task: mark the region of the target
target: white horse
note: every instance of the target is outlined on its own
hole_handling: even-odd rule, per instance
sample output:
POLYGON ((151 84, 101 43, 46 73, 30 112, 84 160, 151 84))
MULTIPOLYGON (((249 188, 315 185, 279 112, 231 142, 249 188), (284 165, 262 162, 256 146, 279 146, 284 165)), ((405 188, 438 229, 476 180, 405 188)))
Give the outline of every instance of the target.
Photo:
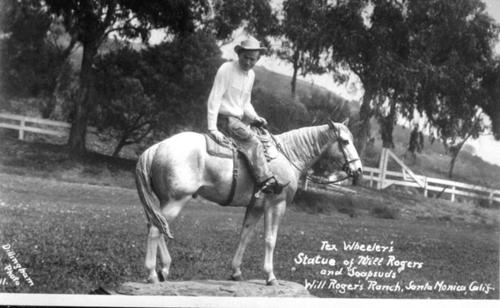
MULTIPOLYGON (((207 155, 205 137, 201 134, 190 132, 182 132, 148 148, 140 157, 136 169, 136 181, 138 192, 147 216, 149 228, 145 265, 149 272, 148 281, 155 283, 160 281, 155 267, 158 248, 162 266, 159 273, 166 279, 171 263, 171 259, 164 236, 172 237, 169 226, 189 200, 199 195, 211 201, 223 204, 228 199, 233 178, 233 159, 207 155), (159 201, 159 207, 155 201, 154 194, 159 201)), ((273 137, 280 150, 276 158, 270 162, 270 168, 280 181, 290 184, 279 194, 263 194, 256 198, 254 188, 254 180, 245 164, 241 163, 233 200, 230 206, 241 206, 246 208, 239 244, 232 262, 232 280, 242 280, 241 265, 244 252, 254 232, 259 219, 264 215, 265 239, 265 250, 264 271, 267 275, 267 285, 276 285, 276 278, 273 272, 273 257, 280 220, 285 211, 286 205, 292 200, 297 188, 300 176, 326 151, 330 152, 333 159, 342 162, 344 171, 355 180, 362 174, 362 165, 353 143, 352 135, 344 123, 331 123, 327 125, 299 128, 273 137)))

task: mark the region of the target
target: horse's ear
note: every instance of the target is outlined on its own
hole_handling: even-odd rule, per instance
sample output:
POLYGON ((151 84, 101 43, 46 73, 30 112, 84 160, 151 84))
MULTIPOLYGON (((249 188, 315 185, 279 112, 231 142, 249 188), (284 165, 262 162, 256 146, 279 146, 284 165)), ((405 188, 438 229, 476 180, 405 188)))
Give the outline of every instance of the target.
POLYGON ((348 126, 349 122, 349 117, 347 117, 342 123, 343 125, 348 126))
POLYGON ((331 129, 335 129, 335 122, 332 120, 330 120, 329 119, 328 124, 331 129))

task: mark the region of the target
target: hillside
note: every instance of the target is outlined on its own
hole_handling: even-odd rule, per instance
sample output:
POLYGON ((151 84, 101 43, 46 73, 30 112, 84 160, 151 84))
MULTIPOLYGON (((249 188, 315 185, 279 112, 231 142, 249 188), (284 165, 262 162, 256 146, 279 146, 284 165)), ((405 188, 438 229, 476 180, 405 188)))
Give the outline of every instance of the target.
MULTIPOLYGON (((470 152, 462 151, 459 155, 454 171, 454 180, 489 187, 500 188, 500 166, 494 165, 484 161, 479 157, 471 154, 470 152)), ((415 173, 425 175, 431 177, 446 178, 448 173, 450 158, 445 152, 444 146, 437 140, 431 145, 428 137, 426 135, 424 145, 424 149, 422 153, 418 155, 415 161, 409 157, 403 160, 415 173)), ((290 85, 291 77, 270 71, 262 67, 256 67, 256 88, 273 94, 279 97, 290 97, 290 85)), ((324 95, 330 94, 334 101, 341 103, 345 102, 346 100, 325 88, 301 80, 297 80, 297 93, 299 97, 305 96, 309 96, 315 91, 324 95)), ((373 167, 377 167, 382 144, 377 121, 372 120, 372 126, 371 133, 375 140, 374 144, 366 158, 364 164, 373 167)), ((410 134, 410 130, 401 126, 396 126, 393 133, 394 142, 396 146, 393 150, 400 158, 404 158, 408 145, 410 134)), ((350 106, 352 106, 351 112, 356 113, 359 109, 359 102, 355 101, 349 101, 350 106)))
MULTIPOLYGON (((263 67, 254 67, 256 78, 254 88, 263 90, 267 92, 270 92, 279 97, 291 97, 291 77, 271 71, 263 67)), ((326 96, 330 96, 332 100, 339 103, 347 101, 347 100, 323 87, 298 79, 297 82, 297 97, 310 97, 313 93, 326 96)), ((352 107, 356 112, 359 108, 359 102, 355 101, 349 101, 352 107)))
MULTIPOLYGON (((500 167, 484 162, 478 157, 462 151, 456 164, 455 171, 455 180, 491 187, 500 188, 500 167)), ((418 155, 417 160, 404 160, 415 173, 433 177, 446 178, 450 158, 445 154, 443 145, 438 142, 431 145, 426 137, 424 152, 418 155)), ((291 77, 274 72, 262 67, 255 67, 256 75, 255 89, 271 94, 282 101, 290 101, 291 97, 290 90, 291 77)), ((356 114, 359 109, 359 102, 346 100, 323 87, 297 79, 297 100, 304 103, 307 108, 307 100, 300 100, 314 95, 325 96, 330 96, 330 100, 338 104, 348 103, 351 108, 351 114, 356 114)), ((0 107, 0 111, 36 116, 37 106, 36 100, 4 102, 0 107)), ((376 121, 372 121, 372 135, 375 141, 369 153, 365 158, 364 165, 377 167, 381 144, 378 125, 376 121)), ((410 130, 397 126, 394 132, 394 139, 396 147, 393 151, 400 157, 404 156, 408 143, 410 130)), ((88 147, 94 151, 106 155, 110 155, 112 151, 112 144, 104 144, 95 136, 91 136, 88 147)), ((121 156, 134 159, 143 147, 133 145, 124 148, 121 156)), ((78 63, 80 52, 75 52, 72 57, 72 63, 78 63)), ((37 135, 36 139, 44 139, 37 135)))

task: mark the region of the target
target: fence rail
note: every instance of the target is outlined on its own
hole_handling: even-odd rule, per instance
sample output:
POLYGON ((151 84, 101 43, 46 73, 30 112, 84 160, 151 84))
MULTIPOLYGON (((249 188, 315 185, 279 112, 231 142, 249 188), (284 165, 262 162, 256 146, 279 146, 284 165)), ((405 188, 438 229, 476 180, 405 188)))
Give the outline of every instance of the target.
MULTIPOLYGON (((490 202, 500 202, 500 190, 448 180, 424 176, 415 174, 399 159, 395 155, 387 149, 383 149, 379 168, 364 167, 364 177, 369 183, 370 188, 374 186, 379 189, 383 189, 389 186, 394 185, 419 188, 423 189, 424 195, 427 196, 429 191, 439 192, 442 194, 450 194, 450 201, 455 201, 457 196, 462 196, 480 199, 484 199, 490 202), (392 157, 401 167, 403 172, 398 172, 387 170, 387 161, 392 157)), ((71 126, 69 123, 24 116, 4 113, 0 113, 0 128, 7 128, 19 131, 19 139, 24 140, 25 132, 51 135, 63 137, 68 135, 68 130, 71 126)), ((304 184, 304 188, 326 190, 333 192, 350 193, 356 192, 344 187, 336 185, 316 185, 307 181, 304 184)))
POLYGON ((69 123, 24 116, 17 115, 4 113, 0 113, 0 128, 7 128, 17 130, 19 131, 19 139, 24 141, 25 132, 31 132, 41 134, 52 135, 62 137, 67 136, 68 132, 67 131, 71 126, 69 123))
POLYGON ((484 199, 492 203, 493 201, 500 202, 500 190, 448 180, 428 177, 420 175, 415 175, 424 185, 420 185, 418 182, 409 180, 407 175, 403 172, 385 171, 386 178, 381 178, 381 172, 379 168, 364 167, 364 179, 368 181, 370 186, 380 187, 378 184, 382 183, 383 188, 393 185, 419 188, 423 189, 424 195, 427 196, 429 191, 438 192, 442 194, 450 195, 450 201, 455 201, 457 196, 463 196, 478 199, 484 199))

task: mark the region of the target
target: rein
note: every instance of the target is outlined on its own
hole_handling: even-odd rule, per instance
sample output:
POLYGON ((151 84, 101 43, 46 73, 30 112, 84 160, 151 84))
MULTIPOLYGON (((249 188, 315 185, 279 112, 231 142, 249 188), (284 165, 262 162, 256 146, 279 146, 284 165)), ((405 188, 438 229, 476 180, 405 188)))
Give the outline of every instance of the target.
MULTIPOLYGON (((306 174, 306 179, 316 184, 322 184, 320 185, 331 184, 335 184, 341 182, 345 180, 353 177, 354 176, 348 174, 344 177, 340 179, 338 179, 334 181, 321 181, 316 179, 317 177, 310 176, 306 174)), ((269 134, 274 142, 278 150, 288 161, 295 169, 299 171, 300 174, 304 174, 306 170, 301 170, 286 154, 282 148, 280 143, 277 141, 273 135, 269 133, 269 134)), ((344 166, 340 166, 340 164, 335 159, 335 163, 343 169, 344 169, 344 167, 353 162, 358 160, 360 159, 356 159, 348 161, 347 162, 347 157, 343 148, 342 147, 342 152, 344 157, 346 160, 344 166)), ((335 130, 336 135, 338 140, 338 134, 335 129, 336 128, 332 125, 329 126, 334 130, 335 130)))

